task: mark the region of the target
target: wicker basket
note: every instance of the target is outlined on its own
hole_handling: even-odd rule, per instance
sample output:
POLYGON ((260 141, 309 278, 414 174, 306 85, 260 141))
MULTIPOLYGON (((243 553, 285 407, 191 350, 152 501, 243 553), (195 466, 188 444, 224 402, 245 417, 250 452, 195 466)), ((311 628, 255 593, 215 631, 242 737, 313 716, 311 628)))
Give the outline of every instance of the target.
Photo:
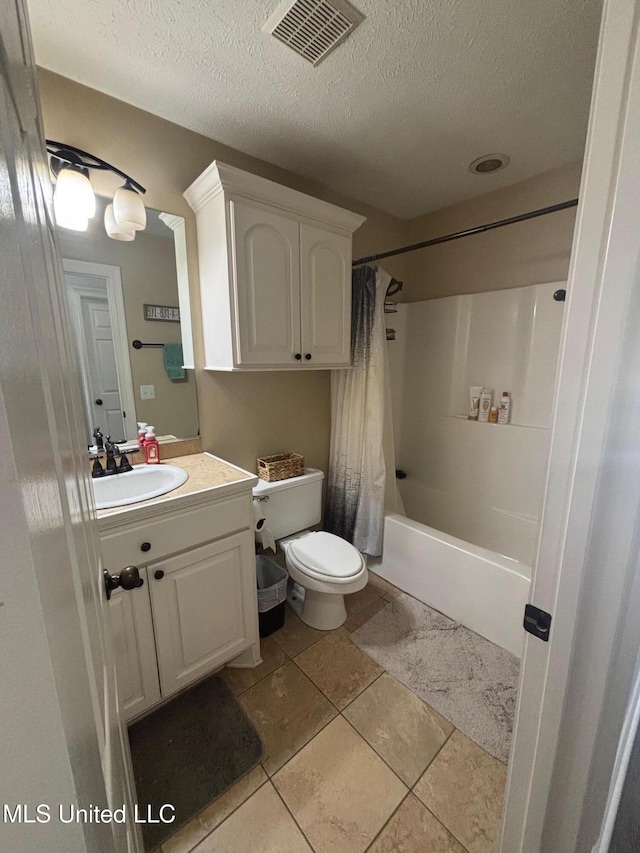
POLYGON ((304 457, 294 453, 283 453, 260 458, 257 459, 257 472, 259 478, 268 482, 272 482, 286 479, 302 475, 304 472, 304 457))

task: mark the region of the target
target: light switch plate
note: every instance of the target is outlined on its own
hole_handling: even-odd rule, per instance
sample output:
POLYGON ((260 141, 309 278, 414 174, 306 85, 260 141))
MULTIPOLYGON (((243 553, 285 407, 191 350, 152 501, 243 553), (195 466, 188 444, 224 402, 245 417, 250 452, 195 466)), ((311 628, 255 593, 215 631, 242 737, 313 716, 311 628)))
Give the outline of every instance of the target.
POLYGON ((155 387, 152 383, 148 385, 140 385, 140 400, 146 400, 155 399, 155 387))

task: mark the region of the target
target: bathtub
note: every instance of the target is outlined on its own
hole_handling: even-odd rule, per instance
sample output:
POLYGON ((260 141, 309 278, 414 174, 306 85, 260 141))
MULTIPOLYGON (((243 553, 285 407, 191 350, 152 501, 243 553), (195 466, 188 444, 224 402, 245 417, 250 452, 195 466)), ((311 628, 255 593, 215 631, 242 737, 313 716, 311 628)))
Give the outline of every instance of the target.
POLYGON ((385 516, 383 557, 368 562, 372 570, 407 593, 517 656, 521 656, 524 632, 522 626, 524 607, 528 600, 531 568, 515 560, 473 545, 395 513, 385 516))

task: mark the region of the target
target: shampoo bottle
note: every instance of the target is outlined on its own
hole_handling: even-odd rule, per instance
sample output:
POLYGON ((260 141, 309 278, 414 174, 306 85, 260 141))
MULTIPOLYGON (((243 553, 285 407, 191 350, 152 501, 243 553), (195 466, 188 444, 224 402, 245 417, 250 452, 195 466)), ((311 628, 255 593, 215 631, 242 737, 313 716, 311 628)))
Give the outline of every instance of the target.
POLYGON ((508 392, 503 390, 498 409, 498 424, 508 424, 510 417, 510 408, 511 400, 508 392))
POLYGON ((160 463, 159 445, 154 431, 154 427, 150 425, 147 427, 144 439, 144 444, 145 460, 147 464, 156 464, 160 463))
POLYGON ((468 418, 474 420, 478 420, 480 396, 484 386, 469 386, 469 411, 468 418))
POLYGON ((482 422, 488 422, 490 414, 493 393, 492 389, 484 388, 480 396, 478 421, 482 422))

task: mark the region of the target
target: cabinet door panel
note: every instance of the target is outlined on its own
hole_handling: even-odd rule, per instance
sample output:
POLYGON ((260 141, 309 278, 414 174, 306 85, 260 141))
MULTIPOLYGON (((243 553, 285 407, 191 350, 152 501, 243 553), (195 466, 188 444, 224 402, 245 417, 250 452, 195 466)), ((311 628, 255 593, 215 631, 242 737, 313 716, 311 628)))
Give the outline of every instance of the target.
POLYGON ((109 612, 112 631, 117 677, 117 689, 122 715, 126 722, 160 700, 160 693, 152 619, 146 570, 142 568, 139 575, 144 581, 144 585, 137 589, 128 591, 120 589, 113 591, 109 604, 109 612))
POLYGON ((154 565, 149 570, 162 696, 166 697, 209 672, 247 648, 256 638, 255 558, 252 535, 246 531, 154 565), (160 569, 165 573, 161 579, 155 579, 155 573, 160 569))
POLYGON ((243 201, 232 200, 230 204, 234 249, 233 253, 235 296, 237 302, 236 333, 237 352, 236 359, 240 365, 298 365, 294 357, 300 350, 299 240, 299 226, 297 222, 263 209, 251 207, 243 201))
POLYGON ((350 362, 351 318, 351 242, 349 238, 303 224, 300 226, 301 248, 301 285, 302 349, 305 362, 310 367, 320 364, 349 366, 350 362), (308 361, 306 355, 312 355, 308 361))

